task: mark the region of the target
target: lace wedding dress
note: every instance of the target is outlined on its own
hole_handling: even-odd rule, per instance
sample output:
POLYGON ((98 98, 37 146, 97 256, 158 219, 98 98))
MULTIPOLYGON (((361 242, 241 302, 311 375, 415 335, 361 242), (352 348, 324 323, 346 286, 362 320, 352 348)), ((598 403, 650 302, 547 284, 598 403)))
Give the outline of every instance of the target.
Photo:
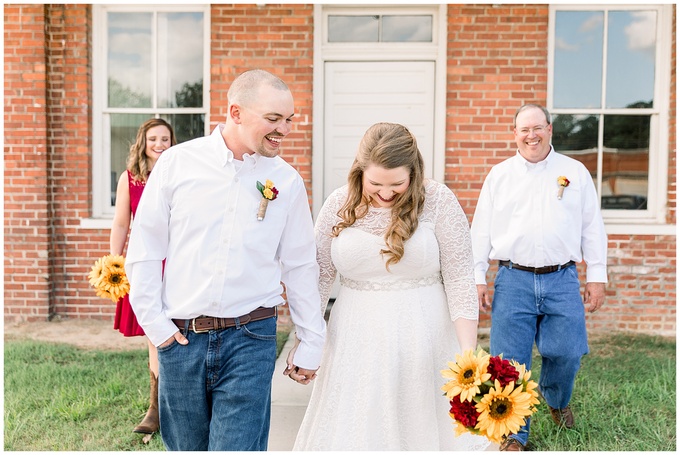
POLYGON ((484 450, 489 444, 485 438, 472 435, 455 436, 453 420, 449 416, 450 407, 440 388, 445 382, 440 373, 460 350, 452 320, 459 318, 474 319, 478 317, 477 295, 472 270, 472 255, 468 221, 453 193, 444 185, 429 180, 426 184, 426 200, 416 233, 406 242, 404 257, 387 271, 380 250, 385 247, 383 235, 390 221, 391 209, 371 208, 368 214, 334 238, 330 236, 331 229, 338 221, 337 213, 347 195, 347 187, 339 188, 328 198, 316 222, 317 256, 321 268, 320 283, 322 301, 326 303, 338 272, 341 286, 332 309, 322 361, 305 416, 295 442, 294 450, 484 450))

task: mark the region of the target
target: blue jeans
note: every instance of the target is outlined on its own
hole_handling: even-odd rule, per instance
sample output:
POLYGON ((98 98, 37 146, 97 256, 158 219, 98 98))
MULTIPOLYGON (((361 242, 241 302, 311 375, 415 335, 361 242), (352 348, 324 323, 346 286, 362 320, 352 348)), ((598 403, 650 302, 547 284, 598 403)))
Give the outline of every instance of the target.
MULTIPOLYGON (((588 353, 585 313, 576 266, 571 266, 553 273, 538 275, 528 272, 501 266, 495 278, 490 339, 491 355, 503 354, 504 359, 513 359, 530 369, 534 341, 542 358, 541 374, 538 381, 540 392, 550 407, 563 409, 569 404, 576 375, 580 367, 581 357, 588 353)), ((526 445, 528 438, 530 418, 514 438, 526 445)))
POLYGON ((159 349, 159 412, 162 439, 167 450, 198 451, 215 450, 224 451, 267 450, 270 420, 271 386, 276 356, 276 318, 272 317, 232 328, 204 333, 184 332, 190 344, 183 346, 176 342, 165 348, 159 349))

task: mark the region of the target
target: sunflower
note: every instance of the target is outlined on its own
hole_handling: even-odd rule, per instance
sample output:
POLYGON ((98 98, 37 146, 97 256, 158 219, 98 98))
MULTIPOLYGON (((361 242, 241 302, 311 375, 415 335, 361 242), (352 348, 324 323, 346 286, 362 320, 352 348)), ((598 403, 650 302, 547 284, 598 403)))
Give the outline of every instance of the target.
POLYGON ((130 286, 124 271, 118 271, 114 269, 108 269, 108 273, 103 276, 100 282, 101 288, 109 293, 111 299, 115 302, 121 297, 129 293, 130 286))
POLYGON ((115 302, 129 293, 130 286, 124 268, 124 257, 120 255, 112 255, 111 254, 98 259, 92 267, 88 276, 90 284, 95 288, 97 297, 108 298, 115 302))
POLYGON ((105 262, 108 267, 114 270, 119 271, 124 271, 124 266, 125 260, 124 256, 120 255, 114 255, 110 254, 110 255, 105 256, 105 262))
POLYGON ((490 356, 484 351, 479 349, 476 355, 472 350, 468 350, 462 355, 456 355, 456 362, 448 362, 449 369, 441 370, 441 373, 444 378, 451 378, 452 380, 448 382, 441 388, 449 399, 451 399, 460 394, 460 401, 472 401, 475 395, 480 393, 479 386, 490 378, 490 374, 486 372, 490 356))
POLYGON ((517 370, 519 374, 519 378, 517 383, 523 385, 523 391, 531 394, 533 398, 531 405, 539 404, 538 396, 539 396, 537 389, 539 384, 534 381, 530 380, 531 376, 531 371, 526 369, 525 365, 512 360, 511 363, 517 370))
POLYGON ((110 299, 115 302, 119 299, 115 299, 111 293, 105 289, 96 288, 96 295, 99 297, 110 299))
POLYGON ((89 282, 93 287, 97 288, 104 272, 105 264, 105 256, 95 261, 95 262, 91 269, 90 273, 88 274, 89 282))
POLYGON ((495 380, 494 385, 476 406, 480 414, 478 423, 475 428, 481 431, 491 442, 500 443, 506 435, 517 433, 525 421, 525 417, 530 416, 533 412, 532 402, 534 398, 531 393, 522 391, 522 387, 515 387, 514 382, 502 387, 499 381, 495 380))

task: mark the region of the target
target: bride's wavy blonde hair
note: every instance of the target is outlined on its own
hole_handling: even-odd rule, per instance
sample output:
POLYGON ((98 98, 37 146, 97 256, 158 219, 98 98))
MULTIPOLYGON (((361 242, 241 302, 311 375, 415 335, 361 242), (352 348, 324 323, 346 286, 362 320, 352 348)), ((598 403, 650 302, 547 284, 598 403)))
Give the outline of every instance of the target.
POLYGON ((338 216, 343 220, 332 228, 332 235, 337 236, 344 229, 352 225, 367 214, 370 202, 363 192, 363 179, 365 169, 371 164, 388 169, 404 167, 410 170, 410 184, 405 192, 397 196, 392 207, 392 218, 384 236, 387 249, 381 251, 387 258, 386 265, 387 269, 402 258, 404 253, 404 243, 411 237, 418 227, 418 219, 423 209, 425 197, 424 182, 424 163, 414 135, 404 126, 391 123, 376 123, 367 130, 360 143, 356 157, 348 175, 348 193, 347 200, 338 212, 338 216))

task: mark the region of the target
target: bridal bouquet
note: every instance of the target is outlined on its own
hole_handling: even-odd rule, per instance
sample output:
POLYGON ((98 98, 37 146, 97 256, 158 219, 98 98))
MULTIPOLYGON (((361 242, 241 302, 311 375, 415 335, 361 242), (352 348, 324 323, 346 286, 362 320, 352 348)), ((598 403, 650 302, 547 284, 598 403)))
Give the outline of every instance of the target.
POLYGON ((101 297, 110 298, 113 302, 117 302, 121 298, 129 293, 130 286, 125 271, 124 266, 125 258, 121 255, 114 255, 110 254, 104 256, 96 261, 92 267, 88 276, 90 284, 95 288, 97 296, 101 297))
POLYGON ((442 388, 451 405, 450 415, 456 424, 456 434, 460 435, 466 432, 484 436, 494 443, 501 443, 508 435, 517 433, 524 424, 526 418, 536 411, 534 405, 538 404, 537 382, 530 380, 531 372, 517 362, 503 359, 502 355, 491 356, 479 347, 476 352, 468 350, 461 355, 456 355, 456 362, 448 362, 449 368, 441 371, 443 377, 450 380, 442 388))

